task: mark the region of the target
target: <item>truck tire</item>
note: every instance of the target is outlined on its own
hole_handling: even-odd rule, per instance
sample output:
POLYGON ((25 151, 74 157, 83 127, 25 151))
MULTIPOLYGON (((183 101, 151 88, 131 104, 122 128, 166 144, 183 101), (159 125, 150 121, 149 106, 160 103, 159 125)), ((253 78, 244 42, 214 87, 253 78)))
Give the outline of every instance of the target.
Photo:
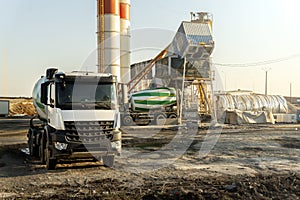
POLYGON ((36 130, 35 130, 31 128, 28 131, 28 144, 29 152, 30 156, 37 157, 35 158, 39 157, 39 149, 37 145, 35 144, 34 139, 34 138, 37 134, 36 135, 36 130))
POLYGON ((176 119, 177 118, 177 114, 173 113, 169 114, 168 118, 171 119, 176 119))
POLYGON ((103 156, 102 159, 104 166, 112 168, 110 167, 113 167, 114 163, 114 156, 112 155, 108 155, 110 156, 103 156))
POLYGON ((123 119, 123 124, 124 126, 128 126, 133 125, 133 118, 129 115, 125 115, 123 119))
POLYGON ((167 117, 166 116, 164 113, 159 113, 155 115, 155 124, 157 125, 161 125, 161 126, 166 124, 167 117))
POLYGON ((50 145, 51 139, 48 137, 51 137, 49 133, 50 133, 50 129, 51 128, 47 127, 46 128, 44 131, 45 134, 44 135, 46 138, 43 140, 45 144, 44 152, 44 156, 46 167, 49 170, 54 170, 56 166, 57 160, 53 158, 51 158, 52 156, 52 150, 50 146, 51 144, 50 145))
POLYGON ((39 145, 40 143, 39 148, 39 154, 40 162, 41 164, 45 164, 45 155, 44 146, 45 146, 43 137, 41 137, 40 140, 39 145))
POLYGON ((48 141, 45 149, 45 156, 46 168, 49 170, 54 170, 56 167, 57 160, 56 159, 52 159, 52 157, 51 159, 52 153, 49 147, 49 143, 48 141))

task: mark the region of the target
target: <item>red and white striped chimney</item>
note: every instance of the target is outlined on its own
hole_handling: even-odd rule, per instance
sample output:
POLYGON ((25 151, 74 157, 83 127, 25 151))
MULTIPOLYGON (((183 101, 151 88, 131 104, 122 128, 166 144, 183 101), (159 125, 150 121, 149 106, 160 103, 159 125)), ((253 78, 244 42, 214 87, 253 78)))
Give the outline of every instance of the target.
POLYGON ((130 61, 131 63, 130 56, 130 0, 120 0, 120 31, 121 37, 120 35, 121 41, 120 45, 121 65, 121 82, 126 83, 127 83, 131 80, 130 73, 130 61))
POLYGON ((120 4, 119 0, 98 0, 98 72, 112 73, 112 74, 117 76, 120 82, 120 4))

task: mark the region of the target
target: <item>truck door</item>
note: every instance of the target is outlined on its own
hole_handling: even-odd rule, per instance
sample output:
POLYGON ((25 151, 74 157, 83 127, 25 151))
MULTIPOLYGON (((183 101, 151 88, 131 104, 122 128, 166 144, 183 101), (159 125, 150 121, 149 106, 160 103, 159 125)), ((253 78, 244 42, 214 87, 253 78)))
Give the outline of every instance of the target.
POLYGON ((48 98, 47 102, 48 124, 49 125, 57 130, 62 130, 64 129, 64 125, 61 113, 61 109, 56 108, 56 94, 55 85, 54 83, 50 83, 48 87, 48 98))

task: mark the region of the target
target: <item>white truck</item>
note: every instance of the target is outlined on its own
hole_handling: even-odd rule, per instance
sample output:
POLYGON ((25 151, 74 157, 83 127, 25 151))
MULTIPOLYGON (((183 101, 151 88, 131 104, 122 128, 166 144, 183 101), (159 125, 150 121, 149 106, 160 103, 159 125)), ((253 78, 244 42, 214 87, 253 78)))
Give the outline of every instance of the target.
POLYGON ((47 69, 46 76, 42 76, 35 85, 32 96, 35 108, 38 114, 38 121, 34 117, 30 122, 30 128, 28 132, 28 143, 30 155, 40 158, 41 163, 46 164, 47 169, 55 169, 57 162, 67 159, 89 158, 96 159, 102 159, 104 166, 113 167, 115 155, 120 155, 121 151, 121 144, 120 117, 117 99, 117 77, 110 74, 102 74, 86 72, 75 72, 67 73, 59 72, 55 68, 47 69))

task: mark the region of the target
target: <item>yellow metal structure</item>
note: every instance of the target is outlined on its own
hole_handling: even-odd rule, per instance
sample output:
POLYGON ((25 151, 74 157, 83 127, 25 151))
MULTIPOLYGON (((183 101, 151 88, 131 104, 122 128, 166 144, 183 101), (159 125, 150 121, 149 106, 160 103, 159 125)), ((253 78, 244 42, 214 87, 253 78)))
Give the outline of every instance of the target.
POLYGON ((129 89, 128 90, 129 94, 136 86, 147 74, 154 66, 157 61, 163 58, 167 55, 167 51, 168 47, 162 51, 153 59, 150 62, 145 68, 128 82, 127 85, 129 89), (130 85, 133 84, 132 86, 130 85))

